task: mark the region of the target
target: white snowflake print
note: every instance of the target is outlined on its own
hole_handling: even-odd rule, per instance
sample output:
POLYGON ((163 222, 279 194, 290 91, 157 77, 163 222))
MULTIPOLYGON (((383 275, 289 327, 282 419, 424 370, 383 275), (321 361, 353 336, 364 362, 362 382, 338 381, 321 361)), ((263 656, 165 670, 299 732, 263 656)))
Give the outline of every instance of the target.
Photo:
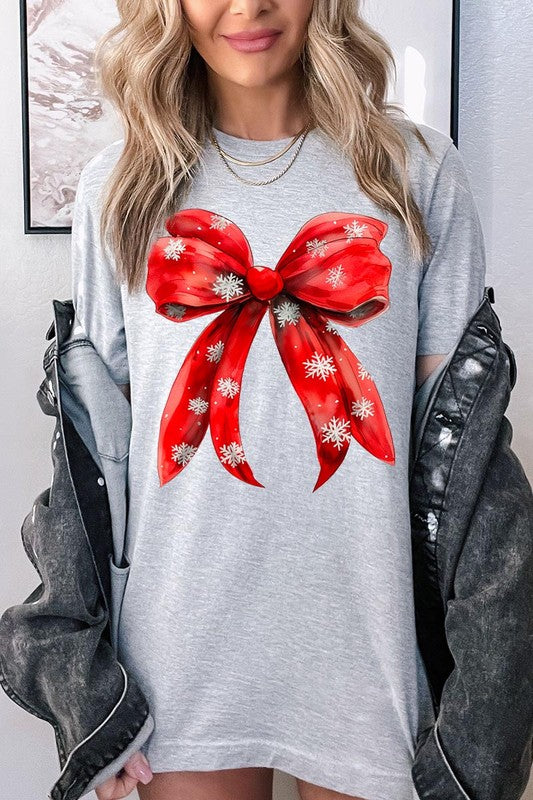
POLYGON ((224 348, 224 344, 222 340, 220 340, 213 345, 208 345, 207 350, 206 357, 208 361, 213 362, 219 362, 222 356, 224 348))
POLYGON ((222 216, 217 214, 211 214, 211 222, 210 227, 219 230, 224 230, 227 226, 231 224, 229 220, 222 216))
POLYGON ((334 415, 330 420, 321 427, 322 433, 323 431, 322 441, 331 443, 340 451, 346 442, 349 442, 351 434, 349 421, 344 419, 339 419, 334 415))
POLYGON ((373 380, 372 375, 363 367, 361 363, 359 363, 358 368, 358 377, 362 379, 366 379, 373 380))
POLYGON ((336 366, 334 365, 332 356, 324 356, 315 351, 312 358, 305 361, 303 363, 307 371, 305 377, 318 377, 324 380, 336 371, 336 366))
POLYGON ((328 276, 326 279, 326 283, 330 283, 334 288, 338 288, 344 281, 346 274, 343 269, 341 264, 337 265, 328 269, 328 276))
POLYGON ((188 410, 192 410, 195 414, 199 415, 205 413, 208 408, 208 402, 204 398, 200 397, 190 398, 188 404, 188 410))
POLYGON ((232 398, 238 393, 240 388, 238 382, 229 377, 225 378, 218 378, 218 389, 223 396, 232 398))
POLYGON ((221 463, 228 463, 233 467, 240 463, 242 463, 246 460, 242 446, 238 442, 234 441, 228 444, 220 446, 219 450, 221 454, 221 463))
POLYGON ((222 297, 226 301, 243 294, 243 279, 234 273, 226 273, 217 277, 213 285, 213 290, 215 294, 222 297))
POLYGON ((324 330, 331 333, 339 335, 339 331, 338 330, 333 324, 331 320, 326 321, 325 329, 324 330))
POLYGON ((366 418, 368 416, 374 415, 374 409, 373 411, 374 402, 363 396, 360 400, 356 402, 352 402, 352 414, 362 419, 366 418))
POLYGON ((176 444, 172 446, 172 452, 171 459, 182 465, 187 464, 192 459, 198 448, 185 442, 181 442, 180 444, 176 444))
POLYGON ((363 237, 364 233, 368 227, 366 224, 361 225, 354 220, 353 222, 348 224, 343 227, 346 232, 347 240, 351 240, 354 238, 358 238, 363 237))
POLYGON ((183 318, 186 311, 186 306, 172 303, 168 303, 164 306, 166 314, 170 317, 179 319, 183 318))
POLYGON ((327 240, 320 240, 317 238, 310 240, 306 241, 307 252, 311 253, 312 257, 325 255, 328 245, 327 240))
POLYGON ((281 328, 287 323, 295 325, 301 317, 300 306, 296 303, 288 300, 280 303, 275 307, 273 308, 273 312, 281 328))
POLYGON ((171 239, 167 245, 164 250, 165 256, 166 259, 179 260, 182 254, 186 248, 185 244, 180 237, 176 237, 171 239))

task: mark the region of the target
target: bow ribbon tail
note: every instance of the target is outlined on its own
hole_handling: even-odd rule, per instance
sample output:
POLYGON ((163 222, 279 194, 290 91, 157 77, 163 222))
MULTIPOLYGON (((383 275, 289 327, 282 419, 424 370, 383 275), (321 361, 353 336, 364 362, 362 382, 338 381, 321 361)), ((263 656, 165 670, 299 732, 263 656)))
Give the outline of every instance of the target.
POLYGON ((171 387, 161 418, 158 445, 158 471, 161 487, 182 471, 195 454, 205 434, 209 421, 209 401, 212 382, 226 341, 240 309, 233 305, 220 314, 205 328, 192 345, 171 387))
POLYGON ((279 324, 271 308, 270 313, 270 323, 279 352, 288 375, 307 413, 314 436, 320 469, 319 475, 313 489, 315 491, 332 476, 342 463, 347 453, 351 439, 350 420, 343 393, 342 383, 339 379, 338 367, 319 328, 306 319, 302 304, 301 308, 302 312, 295 325, 289 322, 279 324))
POLYGON ((216 370, 211 389, 210 412, 210 428, 212 440, 216 453, 221 463, 230 474, 249 484, 265 488, 254 476, 245 456, 241 438, 238 414, 243 372, 248 353, 260 322, 268 306, 263 302, 250 299, 239 306, 239 314, 232 324, 232 329, 226 340, 223 353, 216 370))
POLYGON ((328 348, 335 359, 344 387, 344 391, 350 418, 352 435, 366 450, 379 459, 391 464, 395 464, 395 454, 393 441, 382 401, 374 380, 345 342, 339 333, 331 330, 326 317, 315 309, 309 309, 309 316, 320 330, 328 348))

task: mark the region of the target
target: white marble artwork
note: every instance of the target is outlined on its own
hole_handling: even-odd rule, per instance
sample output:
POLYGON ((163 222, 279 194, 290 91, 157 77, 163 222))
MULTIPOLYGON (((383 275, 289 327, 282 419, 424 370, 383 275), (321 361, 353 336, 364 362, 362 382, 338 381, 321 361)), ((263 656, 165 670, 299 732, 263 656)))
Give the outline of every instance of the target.
POLYGON ((30 223, 32 227, 70 227, 72 206, 81 167, 97 151, 122 135, 117 115, 113 107, 102 99, 96 85, 93 62, 96 41, 119 20, 114 0, 26 0, 28 87, 28 113, 30 202, 30 223))

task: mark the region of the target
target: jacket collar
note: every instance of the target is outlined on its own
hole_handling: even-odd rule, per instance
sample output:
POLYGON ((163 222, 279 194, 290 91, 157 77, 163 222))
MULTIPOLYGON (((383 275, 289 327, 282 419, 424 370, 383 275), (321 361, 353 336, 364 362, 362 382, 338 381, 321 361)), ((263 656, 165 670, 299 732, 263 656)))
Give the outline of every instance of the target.
MULTIPOLYGON (((492 286, 486 286, 481 301, 465 327, 454 347, 416 390, 413 399, 412 426, 413 448, 413 458, 417 457, 423 433, 427 419, 445 375, 450 372, 452 363, 457 359, 458 353, 464 351, 467 338, 474 332, 476 336, 480 332, 489 344, 492 343, 504 346, 507 350, 511 364, 511 389, 516 381, 516 365, 513 352, 501 338, 501 325, 493 308, 494 300, 494 291, 492 286)), ((473 376, 469 376, 469 380, 477 379, 480 383, 483 376, 481 369, 473 376)))

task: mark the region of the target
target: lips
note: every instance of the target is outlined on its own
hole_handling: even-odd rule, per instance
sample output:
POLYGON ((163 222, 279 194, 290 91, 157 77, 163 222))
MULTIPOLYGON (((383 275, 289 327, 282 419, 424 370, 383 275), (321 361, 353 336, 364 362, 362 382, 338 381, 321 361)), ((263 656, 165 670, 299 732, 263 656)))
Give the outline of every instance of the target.
POLYGON ((252 53, 266 51, 278 41, 281 31, 270 29, 264 29, 260 31, 246 32, 240 32, 231 36, 224 36, 230 47, 237 51, 244 53, 252 53))

